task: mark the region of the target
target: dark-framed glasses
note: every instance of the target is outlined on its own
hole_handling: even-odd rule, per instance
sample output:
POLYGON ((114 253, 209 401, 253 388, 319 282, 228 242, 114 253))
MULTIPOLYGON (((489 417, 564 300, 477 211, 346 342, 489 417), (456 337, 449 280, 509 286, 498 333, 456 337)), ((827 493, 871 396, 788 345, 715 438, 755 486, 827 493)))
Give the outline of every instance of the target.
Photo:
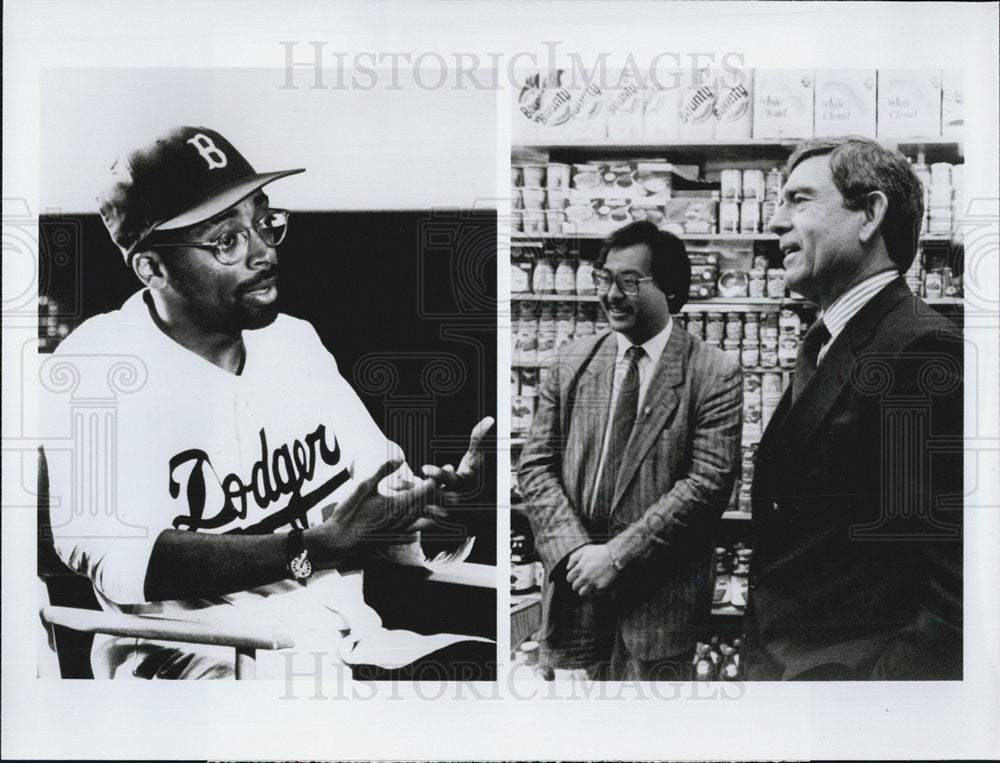
POLYGON ((603 294, 610 291, 612 284, 616 284, 621 292, 627 296, 636 296, 639 292, 640 284, 644 282, 653 280, 653 277, 640 277, 630 274, 613 275, 609 272, 605 270, 594 270, 592 273, 592 279, 598 293, 603 294))
MULTIPOLYGON (((150 244, 150 248, 187 246, 209 249, 220 264, 233 265, 243 260, 249 252, 251 228, 242 227, 224 232, 212 241, 200 242, 178 242, 150 244)), ((253 224, 252 228, 267 246, 274 247, 280 244, 286 236, 290 214, 288 210, 270 209, 253 224)))

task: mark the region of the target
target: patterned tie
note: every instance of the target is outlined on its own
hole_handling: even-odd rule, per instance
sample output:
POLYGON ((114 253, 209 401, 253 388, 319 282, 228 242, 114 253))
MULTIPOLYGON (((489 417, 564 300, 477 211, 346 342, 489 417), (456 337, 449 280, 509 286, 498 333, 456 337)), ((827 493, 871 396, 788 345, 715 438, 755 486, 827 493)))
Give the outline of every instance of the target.
POLYGON ((624 451, 637 417, 640 381, 639 377, 638 364, 644 353, 643 347, 632 346, 625 353, 627 367, 622 379, 617 398, 611 432, 600 481, 596 493, 596 499, 594 507, 596 515, 605 517, 609 515, 617 478, 622 466, 624 451))
POLYGON ((824 322, 819 319, 806 333, 798 351, 792 385, 792 404, 796 401, 813 375, 816 369, 818 355, 821 348, 831 336, 824 322))

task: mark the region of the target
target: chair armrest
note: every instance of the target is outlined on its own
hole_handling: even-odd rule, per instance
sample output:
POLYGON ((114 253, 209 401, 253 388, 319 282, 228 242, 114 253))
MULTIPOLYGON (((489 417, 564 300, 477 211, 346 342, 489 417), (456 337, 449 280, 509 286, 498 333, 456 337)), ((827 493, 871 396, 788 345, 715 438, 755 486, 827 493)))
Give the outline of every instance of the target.
POLYGON ((490 565, 463 562, 449 565, 437 571, 431 571, 426 580, 441 583, 461 585, 492 589, 497 589, 497 567, 490 565))
POLYGON ((115 612, 90 610, 46 605, 41 611, 41 617, 44 622, 69 628, 78 631, 129 637, 226 646, 242 649, 262 649, 275 650, 294 646, 294 642, 284 633, 271 629, 182 620, 144 615, 133 615, 115 612))

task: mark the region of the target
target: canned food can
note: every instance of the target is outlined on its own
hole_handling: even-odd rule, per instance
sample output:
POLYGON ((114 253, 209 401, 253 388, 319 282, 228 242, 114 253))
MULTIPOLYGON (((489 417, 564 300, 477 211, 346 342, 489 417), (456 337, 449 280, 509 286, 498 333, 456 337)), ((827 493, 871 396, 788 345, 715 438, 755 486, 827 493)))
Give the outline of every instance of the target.
POLYGON ((546 168, 546 187, 550 189, 569 189, 571 168, 570 165, 561 163, 549 163, 546 168))
POLYGON ((544 188, 533 186, 526 186, 521 189, 521 197, 524 209, 540 210, 543 208, 546 194, 544 188))
POLYGON ((772 368, 777 367, 778 363, 777 352, 777 339, 762 338, 760 350, 761 356, 760 366, 764 368, 772 368))
POLYGON ((517 165, 511 165, 511 183, 512 187, 518 187, 523 185, 523 170, 521 166, 517 165))
POLYGON ((758 232, 760 227, 761 205, 759 201, 753 200, 744 200, 740 206, 740 231, 743 233, 754 233, 758 232))
POLYGON ((550 188, 546 190, 546 208, 554 210, 564 210, 567 203, 567 193, 565 189, 561 187, 559 188, 550 188))
POLYGON ((744 339, 742 343, 741 360, 742 366, 746 368, 754 368, 760 366, 760 347, 759 342, 751 340, 744 339))
POLYGON ((727 339, 732 339, 743 340, 743 322, 741 314, 737 312, 729 312, 726 317, 725 335, 727 339))
POLYGON ((717 343, 722 341, 724 334, 724 329, 723 314, 713 312, 708 314, 705 326, 705 340, 711 343, 717 343))
POLYGON ((704 317, 702 313, 698 312, 689 314, 687 322, 687 331, 691 334, 699 338, 704 338, 704 317))
POLYGON ((739 340, 723 340, 722 344, 722 348, 727 357, 731 358, 738 363, 740 359, 740 344, 739 340))
POLYGON ((749 287, 749 296, 752 298, 761 298, 765 296, 766 286, 766 271, 759 269, 753 269, 749 271, 750 278, 749 287))
POLYGON ((721 197, 724 200, 734 200, 739 201, 741 198, 742 182, 742 172, 738 169, 723 169, 720 173, 721 197))
POLYGON ((764 201, 777 201, 780 195, 782 183, 782 172, 775 168, 768 172, 765 181, 765 186, 764 201))
POLYGON ((774 372, 766 372, 762 374, 762 400, 779 400, 783 392, 782 374, 774 372))
POLYGON ((759 340, 760 336, 760 317, 758 313, 747 313, 744 317, 744 339, 759 340))
POLYGON ((740 206, 738 201, 734 200, 725 200, 719 203, 719 232, 724 233, 737 234, 740 229, 740 206))
POLYGON ((523 185, 527 186, 544 187, 545 183, 545 165, 524 165, 522 170, 523 174, 523 185))
POLYGON ((759 406, 762 402, 761 373, 744 373, 744 403, 752 403, 759 406))
POLYGON ((779 340, 778 355, 778 362, 781 367, 786 368, 794 368, 796 361, 800 343, 798 336, 790 334, 783 334, 779 340))
POLYGON ((767 271, 766 295, 770 298, 783 298, 785 291, 785 270, 773 268, 767 271))
POLYGON ((793 309, 781 309, 779 316, 779 334, 791 334, 798 336, 801 332, 801 318, 793 309))
POLYGON ((763 231, 767 232, 772 219, 776 213, 777 206, 776 202, 770 201, 764 201, 761 206, 761 226, 763 231))
POLYGON ((927 298, 939 298, 944 296, 944 284, 942 276, 938 270, 934 272, 928 272, 925 277, 924 284, 925 293, 927 298))
POLYGON ((742 180, 742 198, 745 200, 754 200, 758 202, 763 201, 765 197, 765 177, 763 171, 754 169, 748 169, 743 171, 742 180))

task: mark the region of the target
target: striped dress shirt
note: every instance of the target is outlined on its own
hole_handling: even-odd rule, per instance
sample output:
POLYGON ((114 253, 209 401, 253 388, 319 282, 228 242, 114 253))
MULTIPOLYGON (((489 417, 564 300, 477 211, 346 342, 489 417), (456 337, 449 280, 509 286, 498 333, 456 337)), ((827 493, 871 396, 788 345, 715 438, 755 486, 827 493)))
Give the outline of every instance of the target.
POLYGON ((817 366, 851 318, 859 312, 875 295, 891 282, 900 276, 898 271, 894 269, 876 274, 861 282, 853 287, 836 299, 822 315, 822 319, 830 333, 830 337, 821 348, 817 357, 817 366))

